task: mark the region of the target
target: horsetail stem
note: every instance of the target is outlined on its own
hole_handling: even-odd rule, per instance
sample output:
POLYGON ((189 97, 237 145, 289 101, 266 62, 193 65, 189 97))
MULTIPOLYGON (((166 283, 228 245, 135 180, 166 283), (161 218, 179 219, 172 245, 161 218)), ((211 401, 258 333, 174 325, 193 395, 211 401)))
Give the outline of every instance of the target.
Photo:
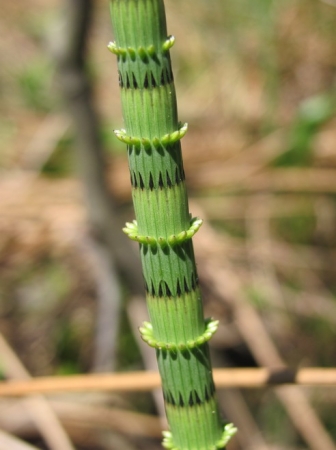
POLYGON ((132 239, 139 242, 150 322, 145 322, 140 329, 143 340, 155 348, 161 378, 167 416, 171 431, 164 433, 163 447, 178 450, 209 450, 222 449, 236 430, 231 423, 223 428, 217 403, 207 342, 216 330, 219 322, 212 320, 204 320, 203 310, 191 237, 200 229, 202 220, 191 217, 189 213, 180 141, 187 130, 187 125, 178 123, 176 98, 169 51, 174 43, 174 38, 167 35, 163 0, 110 0, 110 7, 116 41, 109 44, 109 49, 117 56, 120 88, 125 129, 114 132, 127 146, 133 200, 136 218, 132 223, 127 223, 124 232, 132 239))

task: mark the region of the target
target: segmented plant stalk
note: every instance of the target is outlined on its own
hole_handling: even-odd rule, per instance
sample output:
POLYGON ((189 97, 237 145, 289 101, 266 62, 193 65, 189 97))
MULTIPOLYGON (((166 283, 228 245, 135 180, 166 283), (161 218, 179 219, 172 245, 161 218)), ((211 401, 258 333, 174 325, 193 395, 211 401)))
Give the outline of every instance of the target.
POLYGON ((216 330, 218 322, 204 319, 192 242, 191 238, 201 226, 201 220, 190 216, 189 212, 180 142, 187 130, 187 125, 178 123, 176 100, 169 50, 174 42, 174 37, 167 37, 164 5, 162 0, 110 0, 111 14, 116 41, 109 44, 109 48, 117 57, 125 129, 114 132, 127 146, 130 174, 136 221, 126 224, 124 231, 132 239, 139 242, 146 293, 146 297, 151 323, 145 322, 140 330, 144 341, 155 348, 161 377, 167 416, 171 431, 165 432, 163 444, 166 448, 184 450, 210 450, 223 448, 235 430, 231 423, 223 428, 217 404, 207 342, 216 330))

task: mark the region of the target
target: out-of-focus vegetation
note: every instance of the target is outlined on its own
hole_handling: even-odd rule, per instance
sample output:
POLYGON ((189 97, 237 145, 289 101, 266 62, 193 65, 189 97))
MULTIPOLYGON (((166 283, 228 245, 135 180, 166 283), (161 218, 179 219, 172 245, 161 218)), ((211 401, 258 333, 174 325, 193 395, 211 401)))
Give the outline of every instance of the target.
MULTIPOLYGON (((260 364, 238 326, 223 283, 221 300, 207 271, 228 268, 236 274, 245 300, 257 311, 285 362, 292 366, 334 366, 336 358, 336 212, 336 113, 335 89, 336 4, 331 0, 166 0, 168 30, 177 38, 172 54, 181 120, 189 122, 189 131, 183 142, 186 174, 195 209, 199 208, 209 227, 199 231, 206 237, 216 232, 217 245, 195 241, 200 277, 205 294, 207 315, 213 315, 234 332, 232 339, 217 339, 213 349, 215 365, 247 366, 260 364)), ((0 137, 0 329, 33 376, 87 372, 92 368, 97 291, 84 243, 88 232, 81 194, 72 161, 74 136, 59 98, 53 61, 49 54, 51 29, 60 13, 60 1, 31 0, 13 3, 2 0, 0 23, 0 137)), ((101 119, 101 135, 110 165, 111 190, 120 202, 122 213, 132 219, 129 180, 126 157, 111 131, 122 123, 115 58, 105 49, 111 35, 107 1, 97 0, 90 42, 88 66, 94 80, 96 109, 101 119)), ((268 449, 295 449, 310 448, 296 430, 288 413, 271 390, 244 392, 244 399, 268 449)), ((118 346, 118 370, 137 370, 144 367, 127 318, 128 288, 123 286, 125 304, 118 346)), ((107 439, 108 431, 91 430, 91 440, 84 442, 73 434, 77 448, 107 449, 120 448, 159 448, 158 440, 137 439, 119 434, 107 439)), ((330 435, 336 442, 335 392, 320 388, 307 390, 307 396, 330 435)), ((141 394, 137 400, 132 396, 106 396, 104 404, 153 413, 154 407, 150 395, 141 394)), ((248 448, 236 439, 229 449, 248 448)), ((31 441, 43 445, 32 436, 31 441)))

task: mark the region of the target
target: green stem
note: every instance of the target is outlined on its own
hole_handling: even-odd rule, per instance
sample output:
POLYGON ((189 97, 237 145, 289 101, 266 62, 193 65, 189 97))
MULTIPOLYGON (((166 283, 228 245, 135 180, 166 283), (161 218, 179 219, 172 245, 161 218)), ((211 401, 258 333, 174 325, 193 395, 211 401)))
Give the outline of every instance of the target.
POLYGON ((117 137, 127 144, 128 156, 136 221, 126 224, 125 232, 130 238, 139 242, 146 292, 146 298, 151 323, 145 323, 140 330, 145 341, 156 349, 158 363, 161 376, 167 416, 171 431, 165 433, 163 444, 166 448, 185 450, 210 450, 223 448, 236 429, 230 424, 223 428, 217 403, 207 342, 215 331, 218 323, 204 318, 192 243, 191 239, 202 223, 199 219, 192 219, 189 213, 180 141, 188 127, 178 123, 176 99, 169 50, 175 40, 167 35, 163 0, 111 0, 111 15, 116 41, 108 46, 117 57, 125 130, 116 131, 117 137))

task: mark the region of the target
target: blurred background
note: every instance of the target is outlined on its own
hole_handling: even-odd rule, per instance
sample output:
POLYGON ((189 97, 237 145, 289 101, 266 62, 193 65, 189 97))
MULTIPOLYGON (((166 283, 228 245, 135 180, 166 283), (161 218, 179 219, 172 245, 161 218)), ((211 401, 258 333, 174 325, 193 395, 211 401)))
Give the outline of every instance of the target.
MULTIPOLYGON (((336 2, 332 0, 165 0, 169 33, 177 38, 171 52, 181 121, 189 122, 189 130, 182 142, 191 212, 206 221, 194 240, 206 315, 220 320, 220 329, 210 343, 214 367, 333 367, 336 359, 336 101, 336 2)), ((107 0, 31 0, 11 2, 0 0, 0 356, 1 379, 98 372, 156 369, 154 352, 139 343, 138 326, 147 317, 137 247, 120 232, 124 222, 134 218, 125 147, 116 140, 113 130, 123 126, 115 57, 107 51, 107 43, 113 39, 107 0)), ((51 396, 50 401, 0 400, 0 448, 6 450, 44 449, 61 450, 159 449, 162 408, 161 393, 97 394, 51 396), (41 401, 52 420, 44 425, 41 401)), ((229 450, 335 449, 336 431, 335 411, 336 391, 330 388, 290 387, 218 391, 224 417, 239 426, 239 433, 228 446, 229 450)))

